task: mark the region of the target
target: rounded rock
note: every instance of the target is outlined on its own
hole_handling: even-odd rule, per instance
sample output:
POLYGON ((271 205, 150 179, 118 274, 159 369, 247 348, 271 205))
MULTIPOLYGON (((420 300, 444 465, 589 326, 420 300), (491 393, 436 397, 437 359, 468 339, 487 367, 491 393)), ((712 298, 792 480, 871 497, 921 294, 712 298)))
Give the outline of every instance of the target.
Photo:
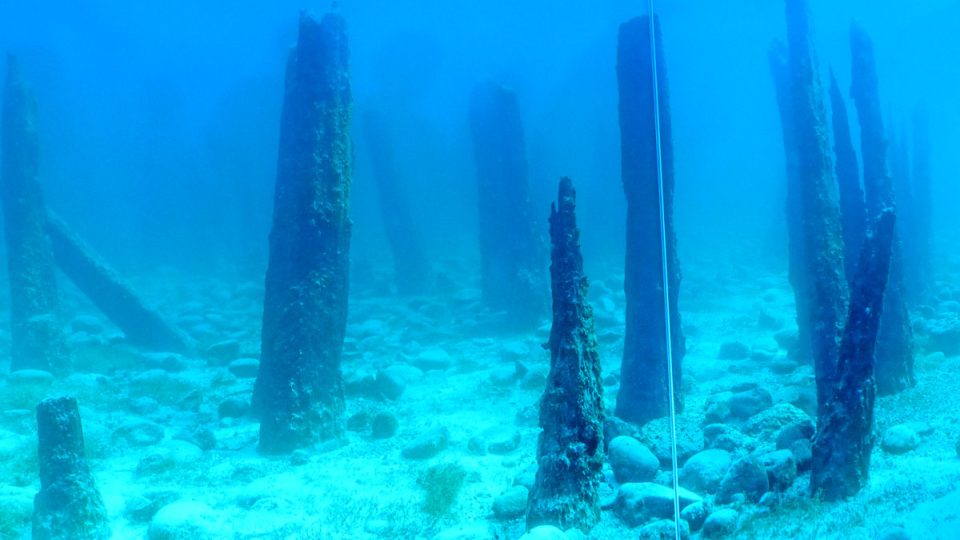
POLYGON ((610 442, 607 452, 607 457, 618 483, 639 482, 649 481, 655 476, 659 466, 659 460, 648 448, 635 438, 628 436, 618 436, 610 442))
POLYGON ((715 511, 708 516, 703 525, 702 538, 721 538, 731 534, 735 531, 738 516, 736 511, 731 509, 721 509, 715 511))
POLYGON ((904 424, 899 424, 888 428, 884 433, 881 442, 882 449, 888 453, 898 455, 906 453, 917 448, 920 443, 920 437, 913 428, 904 424))
POLYGON ((730 453, 724 450, 716 449, 710 449, 699 452, 688 459, 679 472, 680 481, 684 486, 698 493, 714 493, 719 487, 721 481, 732 463, 732 458, 730 453))

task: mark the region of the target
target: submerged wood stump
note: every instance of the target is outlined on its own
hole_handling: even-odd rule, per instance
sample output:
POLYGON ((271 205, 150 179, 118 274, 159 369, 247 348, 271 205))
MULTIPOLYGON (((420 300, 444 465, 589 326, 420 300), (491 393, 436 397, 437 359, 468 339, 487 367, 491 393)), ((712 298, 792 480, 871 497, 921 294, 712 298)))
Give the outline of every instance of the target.
POLYGON ((158 313, 147 306, 134 290, 59 218, 48 212, 46 227, 55 261, 63 273, 123 332, 130 343, 157 350, 185 353, 193 349, 193 340, 181 330, 164 320, 158 313))
MULTIPOLYGON (((892 178, 888 170, 888 151, 881 110, 872 41, 862 28, 855 24, 851 28, 852 80, 851 94, 857 108, 861 129, 861 141, 864 171, 864 185, 867 219, 876 220, 886 209, 895 209, 897 205, 892 178)), ((902 245, 898 226, 894 231, 890 277, 884 300, 884 307, 875 353, 875 373, 878 393, 882 396, 899 392, 914 385, 913 334, 904 293, 902 245)))
POLYGON ((530 200, 523 128, 515 93, 490 81, 476 84, 470 96, 470 120, 478 189, 478 217, 483 301, 493 310, 505 313, 510 327, 527 328, 537 323, 545 308, 544 250, 539 237, 535 232, 530 200))
POLYGON ((873 447, 873 424, 875 396, 874 365, 874 352, 884 305, 884 292, 887 282, 893 244, 895 216, 891 209, 885 209, 875 222, 873 231, 865 240, 851 294, 851 299, 837 363, 837 381, 831 397, 819 415, 816 434, 813 442, 810 485, 813 496, 830 501, 843 499, 854 495, 865 486, 869 475, 870 454, 873 447))
POLYGON ((828 410, 829 401, 833 398, 836 381, 836 368, 842 328, 846 313, 847 286, 844 272, 843 245, 837 189, 830 151, 823 91, 819 76, 818 63, 812 41, 807 0, 786 0, 789 70, 793 124, 798 160, 797 164, 805 272, 808 280, 810 340, 817 390, 818 417, 828 410))
POLYGON ((70 370, 69 356, 59 315, 59 303, 53 258, 45 232, 46 210, 38 176, 39 156, 35 100, 20 77, 15 59, 11 56, 7 60, 7 71, 3 97, 2 142, 2 173, 0 177, 0 201, 3 211, 10 290, 11 338, 11 371, 23 369, 38 369, 63 374, 70 370))
POLYGON ((272 230, 265 291, 260 372, 255 384, 254 403, 261 420, 259 450, 266 453, 284 453, 343 435, 344 396, 341 369, 341 359, 347 312, 350 224, 348 216, 352 153, 350 136, 351 96, 347 38, 344 19, 329 13, 320 22, 303 13, 300 18, 298 43, 289 56, 282 116, 272 230))
POLYGON ((34 500, 33 535, 34 540, 97 540, 111 538, 111 533, 105 508, 85 459, 82 426, 76 399, 68 397, 45 399, 37 407, 39 470, 41 487, 34 500))
POLYGON ((595 335, 592 309, 586 301, 588 282, 584 273, 575 210, 575 192, 569 177, 560 180, 558 202, 551 208, 550 233, 552 243, 551 276, 553 303, 553 323, 549 340, 551 366, 545 391, 540 403, 540 425, 543 430, 539 437, 537 453, 538 467, 534 486, 529 497, 526 517, 527 529, 548 523, 562 529, 577 528, 587 533, 600 519, 599 485, 602 479, 603 449, 603 406, 600 362, 595 335))
POLYGON ((383 119, 376 113, 372 111, 363 116, 363 131, 377 189, 381 217, 393 257, 394 267, 394 278, 397 290, 401 295, 420 294, 427 290, 429 275, 428 266, 421 247, 419 234, 415 226, 408 199, 395 164, 393 148, 383 119))
MULTIPOLYGON (((669 407, 664 310, 662 258, 657 168, 657 154, 649 25, 649 17, 641 16, 622 24, 619 30, 617 63, 622 179, 627 202, 626 257, 625 269, 626 325, 619 391, 616 402, 616 416, 639 424, 667 415, 669 407)), ((677 302, 680 282, 680 272, 673 221, 674 169, 668 83, 659 22, 655 21, 655 35, 660 116, 662 163, 667 249, 670 321, 672 336, 673 370, 677 413, 683 410, 681 375, 685 344, 677 302)))
POLYGON ((839 190, 839 197, 844 248, 844 260, 845 272, 848 284, 852 285, 862 244, 865 238, 867 223, 863 191, 861 187, 858 160, 853 144, 845 101, 842 93, 832 70, 830 70, 830 92, 834 146, 834 152, 836 160, 835 168, 839 190))

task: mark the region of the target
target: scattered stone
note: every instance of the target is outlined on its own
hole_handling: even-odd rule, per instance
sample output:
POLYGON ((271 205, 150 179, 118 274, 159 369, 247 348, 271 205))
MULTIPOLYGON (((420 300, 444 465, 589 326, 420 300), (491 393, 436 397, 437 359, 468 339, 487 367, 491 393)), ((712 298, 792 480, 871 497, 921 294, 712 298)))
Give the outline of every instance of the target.
POLYGON ((303 449, 296 449, 291 455, 290 461, 293 466, 301 466, 309 463, 310 459, 310 453, 303 449))
POLYGON ((158 424, 144 420, 133 419, 125 422, 115 429, 112 435, 113 440, 122 440, 132 446, 144 447, 154 445, 160 442, 164 437, 164 428, 158 424))
POLYGON ((757 505, 773 510, 779 505, 779 497, 777 493, 773 492, 768 492, 763 495, 757 505))
POLYGON ((890 427, 884 433, 882 437, 881 444, 882 449, 888 453, 898 455, 906 453, 917 448, 920 443, 920 438, 914 429, 905 424, 899 424, 890 427))
POLYGON ((614 416, 607 416, 604 420, 603 426, 604 436, 604 444, 608 449, 610 441, 622 435, 634 437, 637 435, 637 428, 632 424, 614 416))
POLYGON ((695 532, 701 528, 708 515, 708 507, 704 501, 697 501, 685 507, 680 513, 680 517, 688 523, 690 530, 695 532))
POLYGON ((745 435, 734 427, 727 424, 717 423, 719 424, 708 424, 703 428, 704 446, 705 449, 718 449, 733 453, 743 450, 752 450, 756 445, 756 441, 752 438, 745 435))
POLYGON ((785 375, 793 373, 798 368, 798 364, 792 359, 784 357, 776 358, 767 363, 767 365, 771 372, 781 375, 785 375))
POLYGON ((789 449, 795 441, 802 439, 811 440, 814 434, 815 428, 812 421, 808 419, 804 421, 788 425, 783 427, 778 434, 776 440, 776 447, 778 450, 789 449))
POLYGON ((159 509, 171 503, 180 497, 175 491, 157 491, 147 492, 142 495, 135 495, 127 500, 125 505, 124 514, 129 519, 134 522, 144 523, 149 522, 159 509))
POLYGON ((737 518, 738 516, 736 511, 732 509, 720 509, 711 513, 706 519, 703 525, 702 538, 721 538, 732 534, 736 529, 737 518))
POLYGON ((784 320, 770 313, 766 308, 762 308, 758 316, 757 324, 760 329, 774 331, 780 330, 784 324, 784 320))
POLYGON ((158 369, 170 372, 177 372, 184 371, 187 367, 187 363, 183 356, 179 354, 170 352, 145 352, 140 355, 144 365, 148 369, 158 369))
MULTIPOLYGON (((663 467, 671 467, 671 462, 672 442, 671 442, 669 422, 665 416, 647 422, 643 427, 637 438, 654 453, 663 467)), ((682 466, 687 459, 704 448, 702 430, 693 422, 686 422, 680 421, 677 425, 677 455, 678 465, 682 466)))
POLYGON ((794 328, 788 328, 777 331, 774 335, 774 338, 780 348, 781 349, 789 353, 795 349, 799 341, 798 329, 794 328))
POLYGON ((246 399, 238 397, 228 397, 219 404, 218 409, 218 414, 219 418, 242 418, 250 411, 250 404, 246 399))
POLYGON ((735 393, 730 396, 729 401, 729 410, 732 417, 745 420, 771 407, 773 403, 770 392, 762 388, 754 388, 754 389, 735 393))
POLYGON ((779 403, 754 415, 745 422, 742 429, 744 433, 767 440, 771 438, 785 426, 798 423, 810 422, 810 417, 802 410, 788 403, 779 403))
POLYGON ((524 486, 513 485, 494 500, 493 505, 493 513, 496 518, 504 521, 519 518, 525 514, 529 494, 529 490, 524 486))
MULTIPOLYGON (((674 502, 674 493, 672 488, 658 484, 647 482, 621 484, 613 511, 629 526, 633 527, 638 526, 648 521, 652 518, 673 518, 674 502)), ((683 488, 679 488, 680 504, 681 510, 688 505, 702 500, 701 497, 683 488)))
POLYGON ((203 540, 213 538, 214 528, 214 514, 211 508, 202 503, 183 500, 171 503, 159 509, 151 520, 147 535, 149 540, 203 540))
POLYGON ((204 451, 207 451, 215 448, 217 443, 216 435, 208 427, 202 426, 195 426, 197 427, 184 429, 173 437, 176 440, 180 440, 192 443, 204 451))
POLYGON ((437 348, 430 348, 422 351, 410 362, 415 366, 423 370, 445 370, 452 366, 452 359, 449 354, 445 350, 437 348))
POLYGON ((346 430, 354 432, 364 432, 371 427, 370 426, 372 420, 369 411, 361 410, 347 418, 346 425, 346 430))
POLYGON ((613 470, 617 482, 622 484, 630 482, 645 482, 653 479, 659 467, 659 460, 649 449, 635 438, 627 436, 620 436, 610 441, 607 452, 607 460, 613 470))
POLYGON ((240 358, 228 363, 228 371, 240 379, 253 378, 257 377, 259 370, 259 360, 252 358, 240 358))
POLYGON ((405 382, 400 374, 388 367, 387 369, 379 370, 376 374, 374 382, 374 390, 378 395, 391 400, 396 400, 400 398, 405 389, 405 382))
POLYGON ((733 500, 734 496, 740 493, 744 494, 747 500, 756 503, 769 488, 768 476, 764 467, 750 456, 739 460, 734 463, 721 481, 716 500, 718 504, 725 504, 733 500))
POLYGON ((810 469, 812 458, 812 442, 808 439, 798 439, 792 443, 789 449, 793 455, 797 465, 797 469, 799 473, 805 472, 810 469))
POLYGON ((797 462, 791 450, 785 449, 768 453, 761 456, 760 461, 766 471, 770 488, 779 491, 783 491, 790 487, 796 478, 798 471, 797 462))
POLYGON ((240 342, 230 339, 214 343, 208 347, 206 352, 209 359, 219 365, 223 365, 240 356, 240 342))
POLYGON ((521 441, 521 434, 517 429, 496 426, 485 430, 482 435, 471 439, 472 446, 476 446, 479 454, 491 453, 500 455, 509 453, 519 448, 521 441))
POLYGON ((513 366, 498 366, 490 371, 489 378, 492 385, 499 387, 508 387, 513 385, 517 381, 516 371, 513 366))
POLYGON ((944 318, 931 323, 929 329, 929 347, 934 350, 942 352, 947 356, 952 356, 960 354, 960 320, 953 318, 944 318))
POLYGON ((415 439, 407 446, 402 451, 402 456, 409 459, 427 459, 433 457, 443 451, 447 447, 449 440, 449 430, 441 426, 437 426, 422 434, 415 439))
POLYGON ((750 354, 750 347, 744 343, 739 341, 729 341, 721 343, 718 353, 718 358, 722 360, 739 360, 748 358, 750 354))
POLYGON ((133 412, 140 415, 147 415, 155 413, 159 410, 159 403, 153 398, 145 396, 137 397, 130 400, 129 408, 133 412))
POLYGON ((398 429, 398 420, 391 412, 384 411, 375 415, 371 423, 371 434, 374 439, 386 439, 394 436, 398 429))
POLYGON ((688 459, 679 472, 680 481, 684 486, 698 493, 714 493, 719 487, 721 481, 732 463, 732 456, 727 450, 710 449, 699 452, 688 459))

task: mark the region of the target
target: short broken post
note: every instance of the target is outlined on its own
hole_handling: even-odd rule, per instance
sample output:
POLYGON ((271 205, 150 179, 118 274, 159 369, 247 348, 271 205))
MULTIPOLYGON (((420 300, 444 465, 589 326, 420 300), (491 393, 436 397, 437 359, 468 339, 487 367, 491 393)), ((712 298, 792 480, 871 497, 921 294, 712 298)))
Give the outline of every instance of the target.
POLYGON ((34 540, 98 540, 111 538, 109 523, 104 505, 86 461, 81 420, 76 399, 71 397, 44 399, 37 407, 39 472, 41 487, 35 498, 32 531, 34 540))
POLYGON ((11 55, 7 60, 7 71, 3 97, 2 140, 2 173, 0 177, 0 202, 3 210, 10 288, 11 342, 11 370, 36 369, 64 375, 70 371, 70 361, 59 313, 59 302, 53 257, 45 232, 46 209, 38 175, 39 155, 35 99, 20 77, 16 61, 11 55))
POLYGON ((575 210, 575 192, 570 178, 560 180, 558 203, 551 208, 550 231, 552 246, 551 276, 553 303, 553 323, 549 340, 551 366, 545 391, 540 403, 540 425, 543 430, 539 437, 537 453, 538 465, 534 486, 528 500, 526 519, 527 529, 546 524, 566 529, 575 528, 588 532, 600 519, 599 485, 602 479, 603 449, 603 407, 600 359, 595 336, 592 309, 586 300, 588 283, 584 273, 575 210))

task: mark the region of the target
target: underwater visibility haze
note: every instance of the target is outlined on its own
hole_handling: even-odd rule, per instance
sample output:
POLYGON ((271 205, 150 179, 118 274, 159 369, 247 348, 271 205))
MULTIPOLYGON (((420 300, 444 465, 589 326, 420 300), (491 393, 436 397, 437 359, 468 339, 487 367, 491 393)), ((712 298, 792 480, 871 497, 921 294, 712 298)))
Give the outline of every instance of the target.
POLYGON ((293 540, 960 539, 960 268, 960 44, 957 0, 850 0, 517 2, 223 1, 0 0, 0 117, 0 432, 0 540, 293 540))

